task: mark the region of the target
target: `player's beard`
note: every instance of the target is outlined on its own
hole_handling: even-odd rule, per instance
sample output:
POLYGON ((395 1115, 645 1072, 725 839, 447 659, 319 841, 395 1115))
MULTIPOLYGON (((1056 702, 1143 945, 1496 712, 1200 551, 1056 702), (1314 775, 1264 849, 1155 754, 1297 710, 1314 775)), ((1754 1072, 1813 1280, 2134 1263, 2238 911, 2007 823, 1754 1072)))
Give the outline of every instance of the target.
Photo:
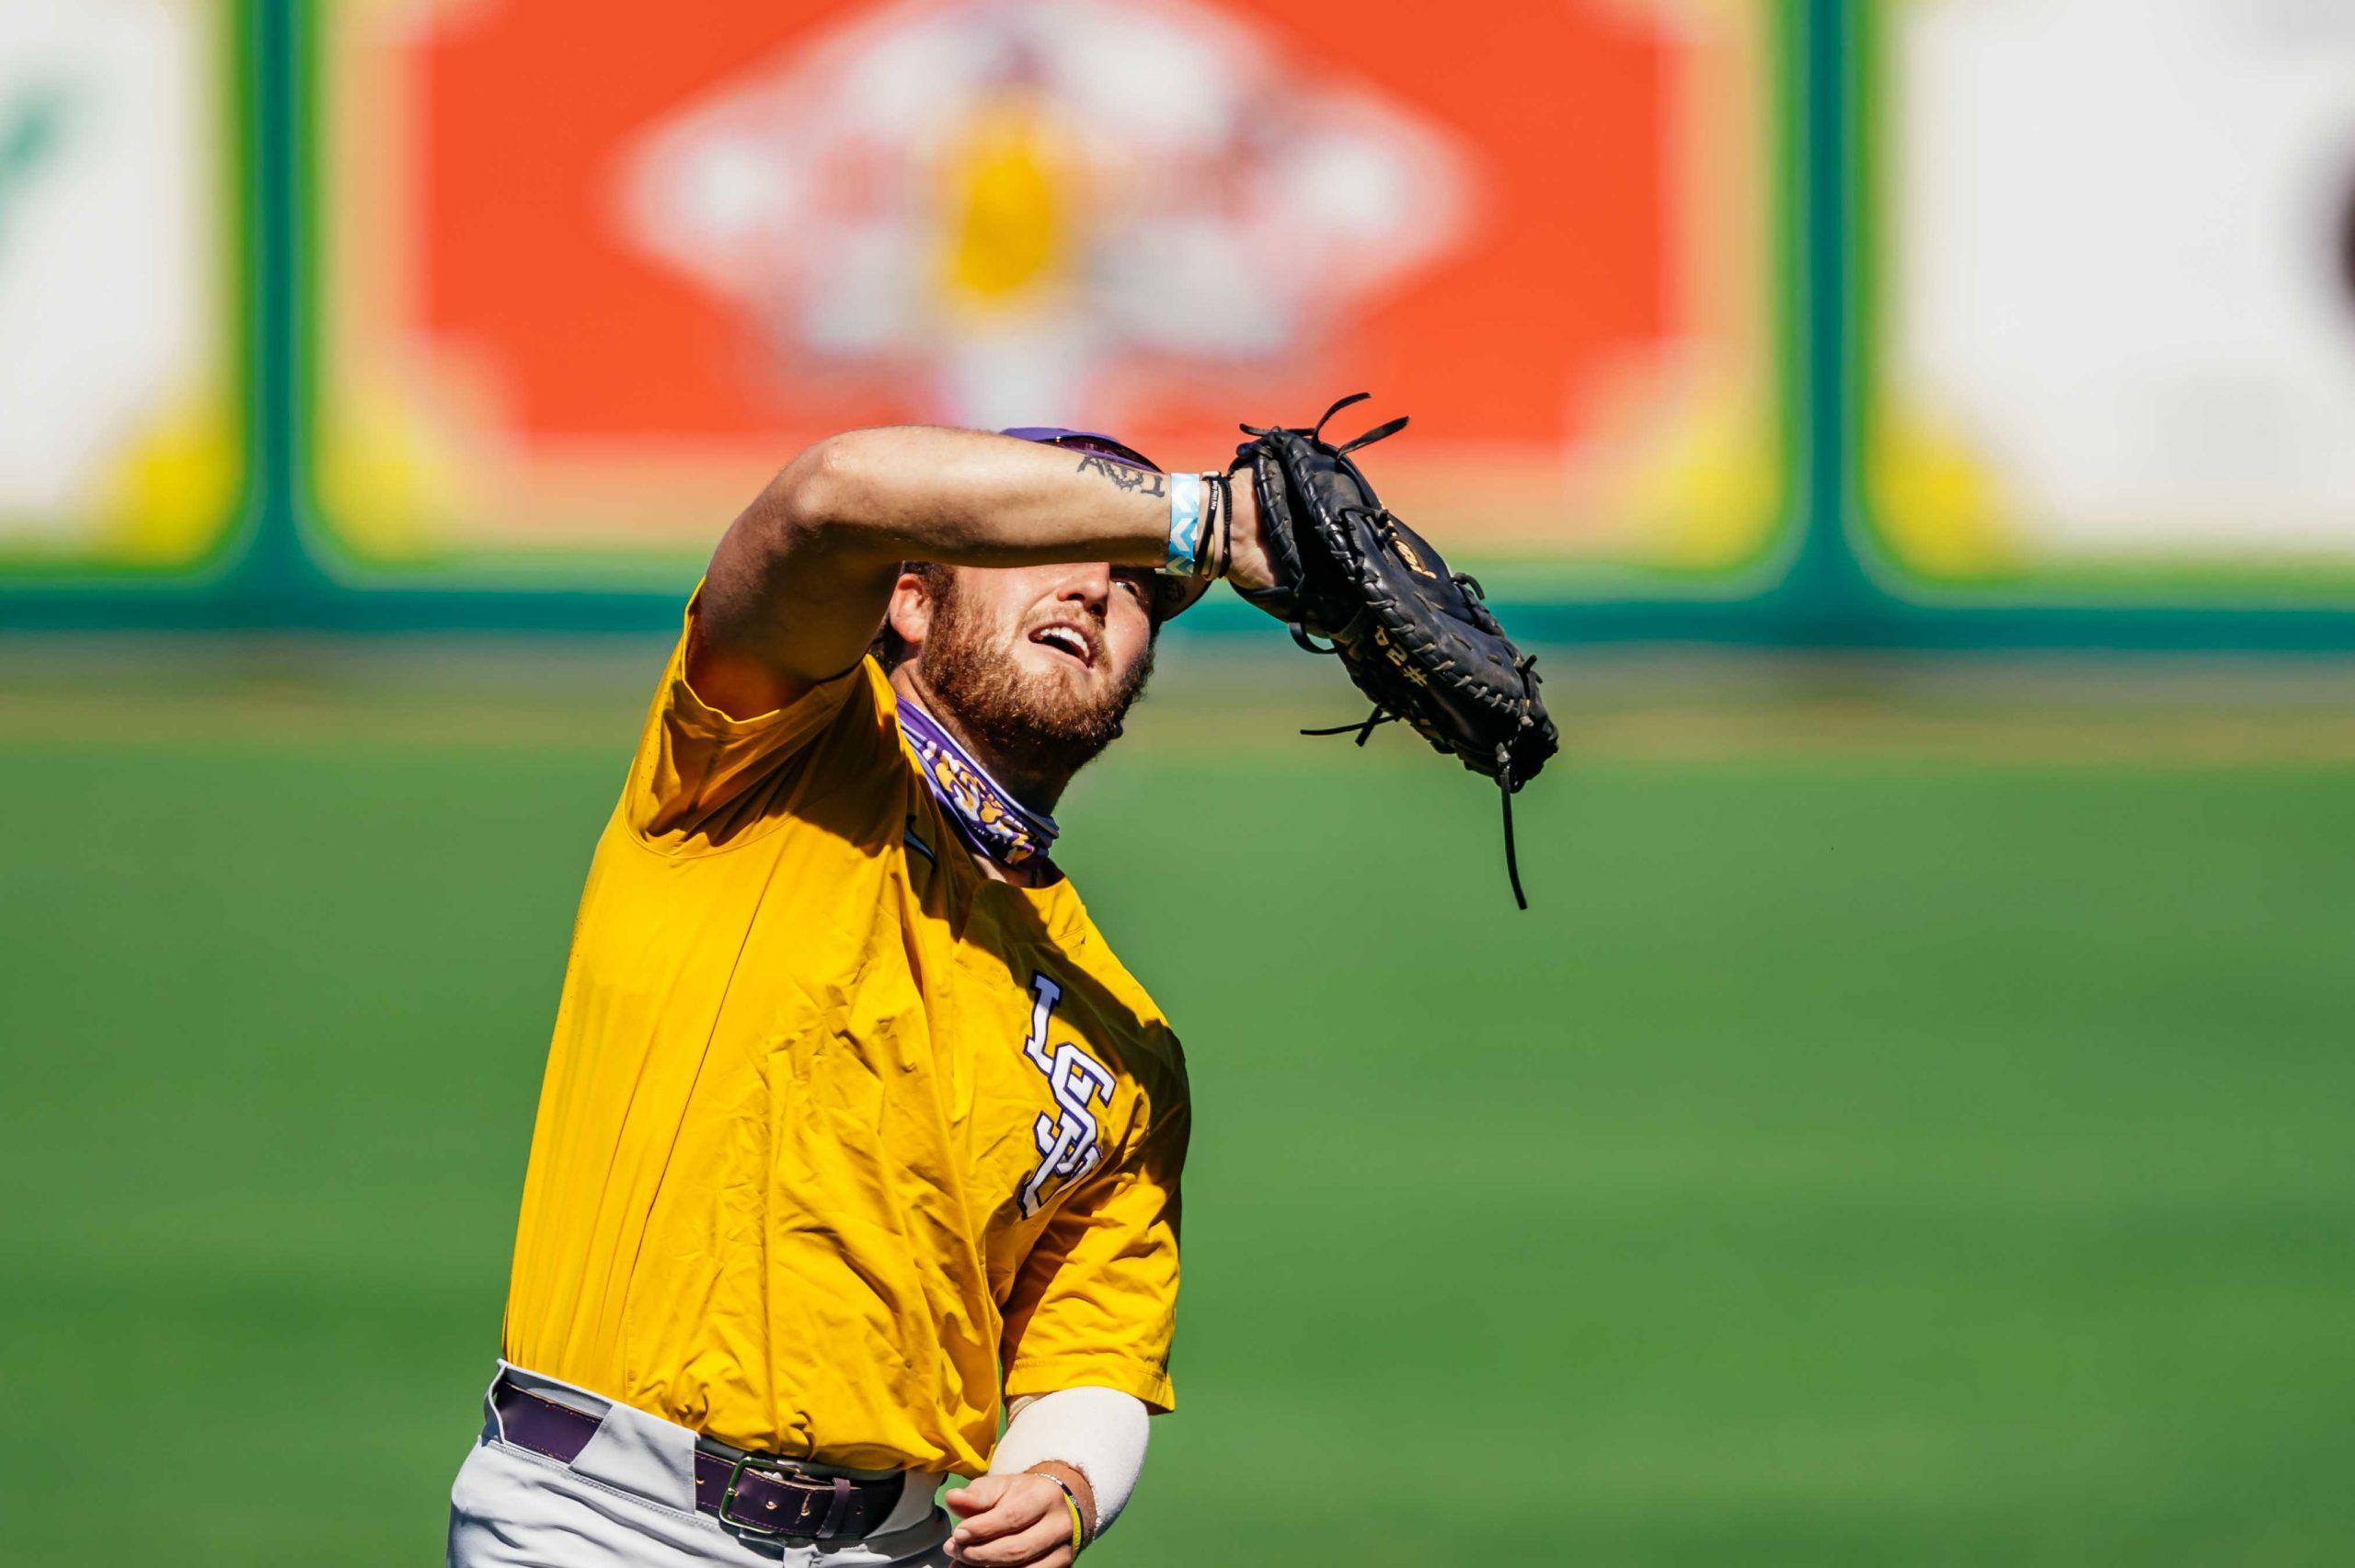
POLYGON ((926 635, 917 653, 917 673, 925 690, 936 696, 959 727, 1025 773, 1069 778, 1120 735, 1122 718, 1144 690, 1154 664, 1154 642, 1120 679, 1105 686, 1073 687, 1069 682, 1029 675, 1017 664, 1005 633, 981 608, 960 600, 952 576, 943 576, 926 635))

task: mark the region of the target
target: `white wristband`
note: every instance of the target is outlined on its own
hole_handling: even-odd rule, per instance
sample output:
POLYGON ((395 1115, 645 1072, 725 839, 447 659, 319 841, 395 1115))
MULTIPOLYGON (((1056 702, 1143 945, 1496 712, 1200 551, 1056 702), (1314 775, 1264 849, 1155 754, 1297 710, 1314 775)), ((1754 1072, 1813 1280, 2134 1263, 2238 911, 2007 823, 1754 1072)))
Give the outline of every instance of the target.
POLYGON ((1149 1417, 1143 1402, 1121 1391, 1084 1386, 1017 1401, 1011 1419, 991 1459, 990 1473, 1015 1474, 1049 1460, 1068 1465, 1085 1476, 1094 1495, 1096 1516, 1090 1539, 1100 1538, 1128 1502, 1141 1475, 1148 1437, 1149 1417))
POLYGON ((1204 543, 1204 478, 1200 473, 1181 472, 1169 475, 1170 518, 1167 547, 1164 572, 1181 577, 1199 576, 1204 543))

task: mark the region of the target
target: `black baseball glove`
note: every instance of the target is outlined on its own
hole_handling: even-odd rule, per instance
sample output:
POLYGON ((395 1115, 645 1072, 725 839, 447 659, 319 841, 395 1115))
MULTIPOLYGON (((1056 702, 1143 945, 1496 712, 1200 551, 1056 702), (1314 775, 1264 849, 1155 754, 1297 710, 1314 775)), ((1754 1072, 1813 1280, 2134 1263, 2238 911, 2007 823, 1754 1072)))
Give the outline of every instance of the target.
POLYGON ((1399 431, 1408 420, 1396 418, 1338 447, 1320 435, 1332 414, 1370 395, 1361 392, 1335 403, 1311 429, 1246 427, 1232 471, 1250 474, 1275 587, 1243 593, 1248 601, 1288 624, 1297 643, 1311 652, 1335 654, 1375 707, 1364 723, 1309 734, 1357 733, 1360 745, 1378 724, 1403 718, 1437 749, 1498 783, 1502 793, 1507 865, 1516 900, 1525 910, 1512 842, 1511 798, 1557 750, 1557 734, 1539 697, 1534 656, 1519 652, 1486 605, 1477 581, 1450 568, 1435 549, 1386 509, 1349 454, 1399 431))

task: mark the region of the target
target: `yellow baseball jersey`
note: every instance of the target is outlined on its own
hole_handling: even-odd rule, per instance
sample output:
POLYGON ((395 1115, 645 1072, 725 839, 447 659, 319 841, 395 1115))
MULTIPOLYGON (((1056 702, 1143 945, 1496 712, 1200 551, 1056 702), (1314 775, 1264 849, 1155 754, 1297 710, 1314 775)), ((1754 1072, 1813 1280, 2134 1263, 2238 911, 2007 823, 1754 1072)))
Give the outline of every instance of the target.
POLYGON ((979 1473, 994 1442, 1004 1397, 1108 1386, 1166 1410, 1178 1268, 1178 1184, 1189 1125, 1184 1059, 1169 1024, 1105 943, 1070 884, 1018 888, 981 875, 902 743, 891 686, 872 659, 775 713, 738 720, 701 702, 686 680, 683 637, 647 720, 625 790, 598 845, 577 920, 524 1186, 504 1332, 505 1357, 740 1447, 856 1468, 979 1473))

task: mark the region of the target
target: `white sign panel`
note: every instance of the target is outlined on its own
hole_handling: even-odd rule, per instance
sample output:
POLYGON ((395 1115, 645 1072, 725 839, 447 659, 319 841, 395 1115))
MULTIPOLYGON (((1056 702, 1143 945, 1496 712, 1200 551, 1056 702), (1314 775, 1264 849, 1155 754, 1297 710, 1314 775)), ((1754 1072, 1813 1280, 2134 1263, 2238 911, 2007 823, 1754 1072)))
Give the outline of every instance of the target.
POLYGON ((0 552, 158 563, 201 553, 224 522, 236 460, 222 237, 225 220, 217 7, 171 0, 8 0, 0 6, 0 552))
POLYGON ((1928 0, 1883 9, 1888 40, 1876 198, 1882 210, 1871 479, 1878 517, 1903 554, 1961 570, 2109 562, 2285 564, 2315 557, 2355 558, 2355 293, 2345 249, 2355 188, 2355 5, 2342 0, 1928 0))

